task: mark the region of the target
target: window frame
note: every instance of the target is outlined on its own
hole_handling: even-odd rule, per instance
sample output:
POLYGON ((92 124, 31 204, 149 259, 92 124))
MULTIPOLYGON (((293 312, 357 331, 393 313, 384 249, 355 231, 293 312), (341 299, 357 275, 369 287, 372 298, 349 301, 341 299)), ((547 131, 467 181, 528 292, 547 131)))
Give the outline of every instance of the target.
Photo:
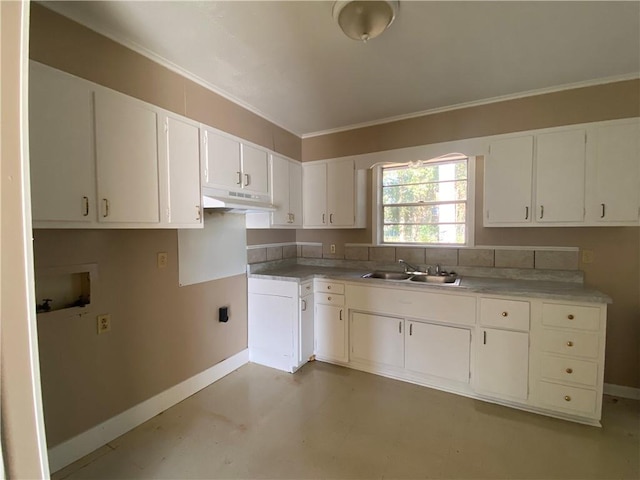
POLYGON ((475 207, 476 157, 472 155, 456 154, 450 154, 424 161, 425 164, 443 163, 458 159, 467 158, 467 190, 465 232, 465 243, 411 243, 385 242, 383 236, 383 228, 384 224, 383 217, 382 172, 383 167, 409 166, 411 162, 386 163, 382 165, 375 165, 373 172, 373 182, 374 200, 372 204, 372 228, 373 244, 381 246, 392 246, 426 248, 466 248, 474 246, 475 236, 475 219, 476 211, 475 207))

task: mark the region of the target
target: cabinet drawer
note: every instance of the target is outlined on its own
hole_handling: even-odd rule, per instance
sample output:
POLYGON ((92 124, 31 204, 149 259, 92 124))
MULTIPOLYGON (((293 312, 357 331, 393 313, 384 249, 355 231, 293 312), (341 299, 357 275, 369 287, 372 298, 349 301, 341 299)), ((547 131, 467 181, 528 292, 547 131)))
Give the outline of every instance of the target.
POLYGON ((311 282, 307 282, 300 285, 300 297, 305 296, 313 292, 313 283, 311 282))
POLYGON ((569 305, 543 303, 543 310, 542 323, 549 326, 590 330, 598 330, 600 325, 600 308, 569 305))
POLYGON ((315 295, 316 303, 321 304, 333 305, 340 306, 344 305, 345 301, 345 296, 341 295, 322 293, 316 293, 315 295))
POLYGON ((575 332, 543 329, 541 335, 540 342, 541 350, 547 352, 583 357, 596 358, 598 357, 599 338, 598 334, 583 332, 575 332))
POLYGON ((548 355, 543 355, 541 359, 541 376, 548 379, 574 383, 595 387, 597 382, 598 363, 569 358, 565 358, 548 355))
POLYGON ((529 331, 529 324, 530 306, 529 302, 487 298, 480 298, 480 324, 483 326, 503 328, 522 331, 529 331))
POLYGON ((338 294, 344 294, 344 290, 345 288, 343 283, 339 283, 327 281, 321 281, 315 280, 315 292, 324 292, 338 294))
POLYGON ((596 391, 545 382, 542 381, 538 383, 539 397, 541 403, 561 409, 568 410, 578 413, 587 414, 595 413, 597 402, 597 396, 596 391))

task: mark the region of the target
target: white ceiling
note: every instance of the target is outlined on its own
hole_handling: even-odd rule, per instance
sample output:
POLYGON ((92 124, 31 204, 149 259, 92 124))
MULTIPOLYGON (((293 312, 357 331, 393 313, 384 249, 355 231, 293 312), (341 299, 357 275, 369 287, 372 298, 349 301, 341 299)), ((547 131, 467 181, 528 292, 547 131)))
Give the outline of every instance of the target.
POLYGON ((135 1, 75 2, 43 2, 46 6, 147 55, 165 60, 216 90, 292 132, 303 135, 489 99, 562 86, 638 76, 640 69, 640 2, 434 2, 401 0, 397 18, 388 31, 365 44, 346 38, 332 18, 332 1, 139 2, 135 1))

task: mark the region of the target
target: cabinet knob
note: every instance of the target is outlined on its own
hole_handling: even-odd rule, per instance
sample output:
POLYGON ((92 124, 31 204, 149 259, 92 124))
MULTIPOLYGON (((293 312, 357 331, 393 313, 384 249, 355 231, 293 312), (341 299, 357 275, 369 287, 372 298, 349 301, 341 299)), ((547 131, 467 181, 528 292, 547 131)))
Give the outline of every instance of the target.
POLYGON ((570 314, 566 317, 570 320, 573 320, 574 319, 574 315, 572 314, 570 314))
POLYGON ((326 287, 328 288, 326 289, 331 290, 331 286, 330 285, 326 287))
POLYGON ((502 317, 506 317, 508 316, 508 312, 505 311, 504 310, 501 314, 502 317))
POLYGON ((567 374, 571 374, 573 373, 573 369, 572 368, 568 368, 565 370, 567 374))
POLYGON ((330 297, 329 295, 328 300, 331 301, 332 299, 331 295, 330 297))
POLYGON ((571 397, 567 395, 564 398, 565 401, 569 402, 571 401, 571 397))
POLYGON ((566 345, 568 346, 566 347, 571 347, 575 344, 571 341, 567 341, 566 345))

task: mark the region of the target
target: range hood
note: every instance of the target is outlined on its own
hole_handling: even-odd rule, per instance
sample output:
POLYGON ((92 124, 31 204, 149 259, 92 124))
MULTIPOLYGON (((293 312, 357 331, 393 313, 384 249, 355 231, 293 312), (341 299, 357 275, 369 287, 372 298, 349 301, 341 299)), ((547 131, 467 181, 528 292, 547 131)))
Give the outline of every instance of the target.
POLYGON ((277 209, 269 202, 269 198, 266 196, 235 192, 204 187, 202 188, 203 198, 203 209, 215 209, 235 213, 259 213, 272 212, 277 209))

